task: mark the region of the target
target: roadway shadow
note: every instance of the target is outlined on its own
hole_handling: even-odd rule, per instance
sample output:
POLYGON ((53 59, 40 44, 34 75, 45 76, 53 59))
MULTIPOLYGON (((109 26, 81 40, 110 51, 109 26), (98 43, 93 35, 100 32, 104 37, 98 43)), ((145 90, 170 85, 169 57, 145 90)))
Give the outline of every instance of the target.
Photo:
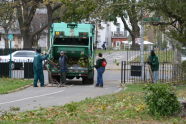
MULTIPOLYGON (((64 85, 62 87, 74 85, 77 86, 90 86, 94 84, 83 84, 81 79, 76 79, 78 80, 67 80, 67 83, 64 85)), ((52 85, 51 83, 47 84, 47 87, 59 87, 59 82, 55 81, 57 82, 54 82, 52 85)))

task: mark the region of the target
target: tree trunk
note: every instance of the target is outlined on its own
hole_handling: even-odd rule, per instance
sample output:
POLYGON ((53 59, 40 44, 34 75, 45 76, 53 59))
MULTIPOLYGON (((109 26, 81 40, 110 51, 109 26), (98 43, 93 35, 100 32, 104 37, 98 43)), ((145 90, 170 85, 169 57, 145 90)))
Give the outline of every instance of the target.
MULTIPOLYGON (((30 33, 28 29, 24 29, 26 30, 20 31, 22 32, 23 42, 23 48, 32 48, 32 40, 33 38, 30 33)), ((26 28, 26 27, 25 26, 25 28, 26 28)))
POLYGON ((9 48, 9 44, 8 35, 8 28, 7 27, 3 27, 5 32, 5 36, 4 34, 3 36, 5 43, 5 48, 9 48))
POLYGON ((140 32, 139 31, 137 32, 133 32, 131 36, 132 40, 132 42, 131 49, 134 50, 139 50, 140 48, 139 44, 136 43, 136 38, 139 38, 140 36, 140 32))
POLYGON ((47 44, 48 49, 50 46, 49 47, 50 43, 50 28, 52 24, 53 19, 52 16, 53 11, 51 5, 48 4, 46 5, 47 7, 48 21, 48 30, 47 41, 48 39, 47 44))
POLYGON ((140 37, 140 29, 138 25, 138 21, 137 16, 135 9, 136 8, 132 8, 132 10, 128 10, 128 12, 127 10, 129 19, 132 29, 131 27, 130 29, 125 18, 123 15, 120 16, 122 21, 124 25, 124 27, 129 33, 132 39, 132 44, 131 49, 134 50, 139 50, 139 45, 135 43, 135 39, 140 37))
POLYGON ((5 42, 5 48, 9 48, 9 41, 7 37, 7 35, 6 33, 3 37, 5 42))
POLYGON ((136 7, 135 2, 136 4, 136 0, 132 0, 132 2, 131 0, 132 4, 130 8, 130 9, 127 10, 128 15, 130 24, 131 24, 132 29, 131 32, 129 32, 132 38, 132 44, 131 49, 138 50, 139 49, 139 45, 135 43, 135 38, 139 38, 140 36, 140 28, 138 24, 139 20, 138 19, 137 12, 138 14, 136 7))
POLYGON ((132 34, 130 34, 132 38, 132 44, 131 48, 135 50, 138 50, 139 48, 139 46, 135 41, 136 38, 140 38, 140 29, 138 25, 138 23, 137 16, 133 16, 129 15, 130 22, 133 30, 132 29, 132 34))
POLYGON ((131 49, 134 50, 139 50, 140 49, 140 45, 136 43, 135 42, 136 37, 134 36, 132 36, 132 42, 131 49))
POLYGON ((32 41, 30 36, 24 35, 23 36, 23 48, 32 48, 32 41))

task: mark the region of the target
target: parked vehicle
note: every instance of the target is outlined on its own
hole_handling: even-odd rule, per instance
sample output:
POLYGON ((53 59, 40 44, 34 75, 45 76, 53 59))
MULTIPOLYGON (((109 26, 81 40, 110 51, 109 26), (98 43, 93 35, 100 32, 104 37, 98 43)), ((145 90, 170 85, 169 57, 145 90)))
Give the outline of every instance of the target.
MULTIPOLYGON (((34 57, 35 53, 35 51, 25 50, 18 50, 20 51, 16 51, 12 53, 11 69, 19 69, 24 67, 24 63, 27 62, 33 62, 34 57)), ((9 63, 10 61, 10 55, 6 55, 4 56, 0 56, 0 63, 9 63)))
POLYGON ((186 47, 182 47, 181 52, 181 59, 182 63, 184 61, 186 61, 186 47))
MULTIPOLYGON (((68 66, 67 79, 69 79, 78 78, 76 79, 82 78, 82 82, 85 84, 93 84, 94 82, 94 70, 93 66, 94 62, 94 43, 95 37, 94 39, 95 29, 94 25, 90 24, 85 24, 65 23, 61 22, 63 23, 54 23, 51 28, 50 33, 50 39, 49 56, 49 60, 55 63, 58 63, 58 60, 60 55, 60 51, 64 51, 66 55, 68 58, 68 63, 67 61, 68 66)), ((56 67, 49 64, 49 78, 52 78, 48 80, 50 81, 54 79, 59 81, 60 74, 60 70, 56 67)))

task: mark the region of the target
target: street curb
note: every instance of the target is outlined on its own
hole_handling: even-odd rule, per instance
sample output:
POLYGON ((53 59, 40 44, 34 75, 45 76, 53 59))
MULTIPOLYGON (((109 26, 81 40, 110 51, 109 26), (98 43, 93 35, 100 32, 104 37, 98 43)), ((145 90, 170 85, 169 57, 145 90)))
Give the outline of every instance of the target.
POLYGON ((27 88, 33 85, 34 84, 28 84, 30 85, 26 85, 22 87, 18 88, 14 90, 12 90, 4 94, 7 94, 19 91, 27 88))
MULTIPOLYGON (((120 69, 107 69, 107 68, 104 70, 122 70, 120 69)), ((96 70, 95 68, 94 70, 96 70)))
POLYGON ((108 70, 122 70, 120 69, 105 69, 108 70))

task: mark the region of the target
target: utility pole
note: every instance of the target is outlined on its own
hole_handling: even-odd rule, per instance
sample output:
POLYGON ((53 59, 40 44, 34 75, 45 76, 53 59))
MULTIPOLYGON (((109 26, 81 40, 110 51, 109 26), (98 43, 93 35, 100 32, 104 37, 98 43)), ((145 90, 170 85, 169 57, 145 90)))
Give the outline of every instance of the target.
POLYGON ((141 59, 141 63, 142 69, 141 67, 142 71, 141 69, 142 75, 141 74, 143 80, 143 76, 145 81, 144 72, 145 67, 144 64, 145 66, 144 61, 144 27, 143 14, 143 9, 141 9, 141 14, 142 18, 141 23, 141 32, 140 37, 141 43, 140 47, 141 59))
POLYGON ((141 39, 140 37, 141 41, 140 51, 141 53, 141 63, 144 63, 144 23, 142 19, 141 26, 141 37, 140 35, 141 39))
POLYGON ((9 40, 10 44, 10 54, 9 67, 9 76, 11 79, 12 75, 12 46, 13 34, 8 34, 8 36, 7 36, 9 40))

